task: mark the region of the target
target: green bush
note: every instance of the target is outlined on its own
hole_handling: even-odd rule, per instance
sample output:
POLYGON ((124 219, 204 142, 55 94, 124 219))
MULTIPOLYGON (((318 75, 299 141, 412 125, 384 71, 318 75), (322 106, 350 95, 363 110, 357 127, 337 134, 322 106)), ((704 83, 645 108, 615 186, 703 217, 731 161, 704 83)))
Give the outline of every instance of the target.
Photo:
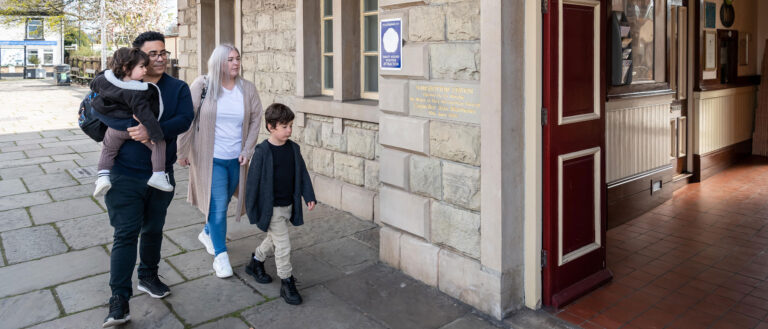
POLYGON ((28 61, 29 64, 36 65, 40 64, 40 61, 38 57, 33 55, 34 56, 29 56, 28 61))

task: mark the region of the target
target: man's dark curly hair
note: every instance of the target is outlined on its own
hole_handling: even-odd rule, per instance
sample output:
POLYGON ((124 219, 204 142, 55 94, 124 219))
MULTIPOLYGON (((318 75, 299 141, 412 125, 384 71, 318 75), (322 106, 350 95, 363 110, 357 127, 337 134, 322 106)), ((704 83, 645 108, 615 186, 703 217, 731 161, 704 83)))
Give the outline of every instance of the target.
POLYGON ((289 107, 283 104, 279 103, 274 103, 269 105, 265 111, 265 124, 268 131, 270 131, 270 126, 274 129, 279 124, 286 124, 294 120, 295 116, 289 107))
POLYGON ((148 31, 140 34, 136 37, 132 44, 133 48, 141 48, 145 42, 152 41, 161 41, 165 44, 165 39, 163 34, 159 32, 152 31, 148 31))
POLYGON ((131 48, 123 47, 114 52, 111 60, 108 64, 109 69, 113 72, 116 78, 121 79, 131 74, 131 72, 137 65, 142 64, 146 66, 149 64, 149 59, 148 55, 137 48, 131 48))

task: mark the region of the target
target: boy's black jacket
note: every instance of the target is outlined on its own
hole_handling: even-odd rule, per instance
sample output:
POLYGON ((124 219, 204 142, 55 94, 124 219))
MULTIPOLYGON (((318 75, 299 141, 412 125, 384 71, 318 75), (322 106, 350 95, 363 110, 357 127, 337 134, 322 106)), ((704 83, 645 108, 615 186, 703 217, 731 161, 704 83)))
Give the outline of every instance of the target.
POLYGON ((95 110, 104 115, 118 119, 130 119, 135 115, 141 123, 145 126, 152 141, 161 141, 164 136, 158 121, 162 115, 163 109, 162 99, 158 88, 155 84, 136 81, 127 82, 117 79, 109 69, 98 74, 90 84, 91 90, 98 94, 92 101, 92 105, 95 110))
MULTIPOLYGON (((251 224, 255 224, 263 231, 267 232, 272 218, 274 202, 274 179, 272 154, 266 139, 255 147, 255 151, 250 163, 246 183, 245 202, 246 212, 251 224)), ((288 142, 293 148, 295 163, 295 181, 292 212, 290 222, 295 226, 303 225, 302 196, 305 202, 316 202, 312 184, 304 161, 301 155, 299 145, 288 139, 288 142)))

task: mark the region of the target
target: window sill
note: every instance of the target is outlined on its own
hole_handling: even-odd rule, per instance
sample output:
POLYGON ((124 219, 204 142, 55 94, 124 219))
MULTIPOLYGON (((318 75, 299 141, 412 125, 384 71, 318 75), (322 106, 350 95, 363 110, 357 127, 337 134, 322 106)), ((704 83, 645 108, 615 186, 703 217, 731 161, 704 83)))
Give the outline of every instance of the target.
POLYGON ((293 102, 294 110, 298 112, 321 115, 325 116, 376 123, 379 123, 379 110, 378 101, 364 99, 349 101, 336 101, 330 96, 317 96, 307 97, 293 96, 293 102))

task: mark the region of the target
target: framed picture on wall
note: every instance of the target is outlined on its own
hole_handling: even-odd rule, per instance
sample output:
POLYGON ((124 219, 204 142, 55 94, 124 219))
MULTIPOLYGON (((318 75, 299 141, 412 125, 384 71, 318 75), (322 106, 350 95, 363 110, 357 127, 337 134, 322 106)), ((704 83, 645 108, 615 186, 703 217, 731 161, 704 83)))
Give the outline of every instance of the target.
POLYGON ((745 32, 740 34, 739 47, 739 66, 745 66, 749 65, 749 51, 750 33, 745 32))
POLYGON ((705 28, 716 28, 716 7, 717 9, 716 3, 712 2, 706 1, 704 2, 705 14, 705 28))
POLYGON ((717 53, 716 45, 716 35, 715 31, 705 31, 705 41, 704 45, 705 49, 704 71, 716 71, 716 51, 717 53))

